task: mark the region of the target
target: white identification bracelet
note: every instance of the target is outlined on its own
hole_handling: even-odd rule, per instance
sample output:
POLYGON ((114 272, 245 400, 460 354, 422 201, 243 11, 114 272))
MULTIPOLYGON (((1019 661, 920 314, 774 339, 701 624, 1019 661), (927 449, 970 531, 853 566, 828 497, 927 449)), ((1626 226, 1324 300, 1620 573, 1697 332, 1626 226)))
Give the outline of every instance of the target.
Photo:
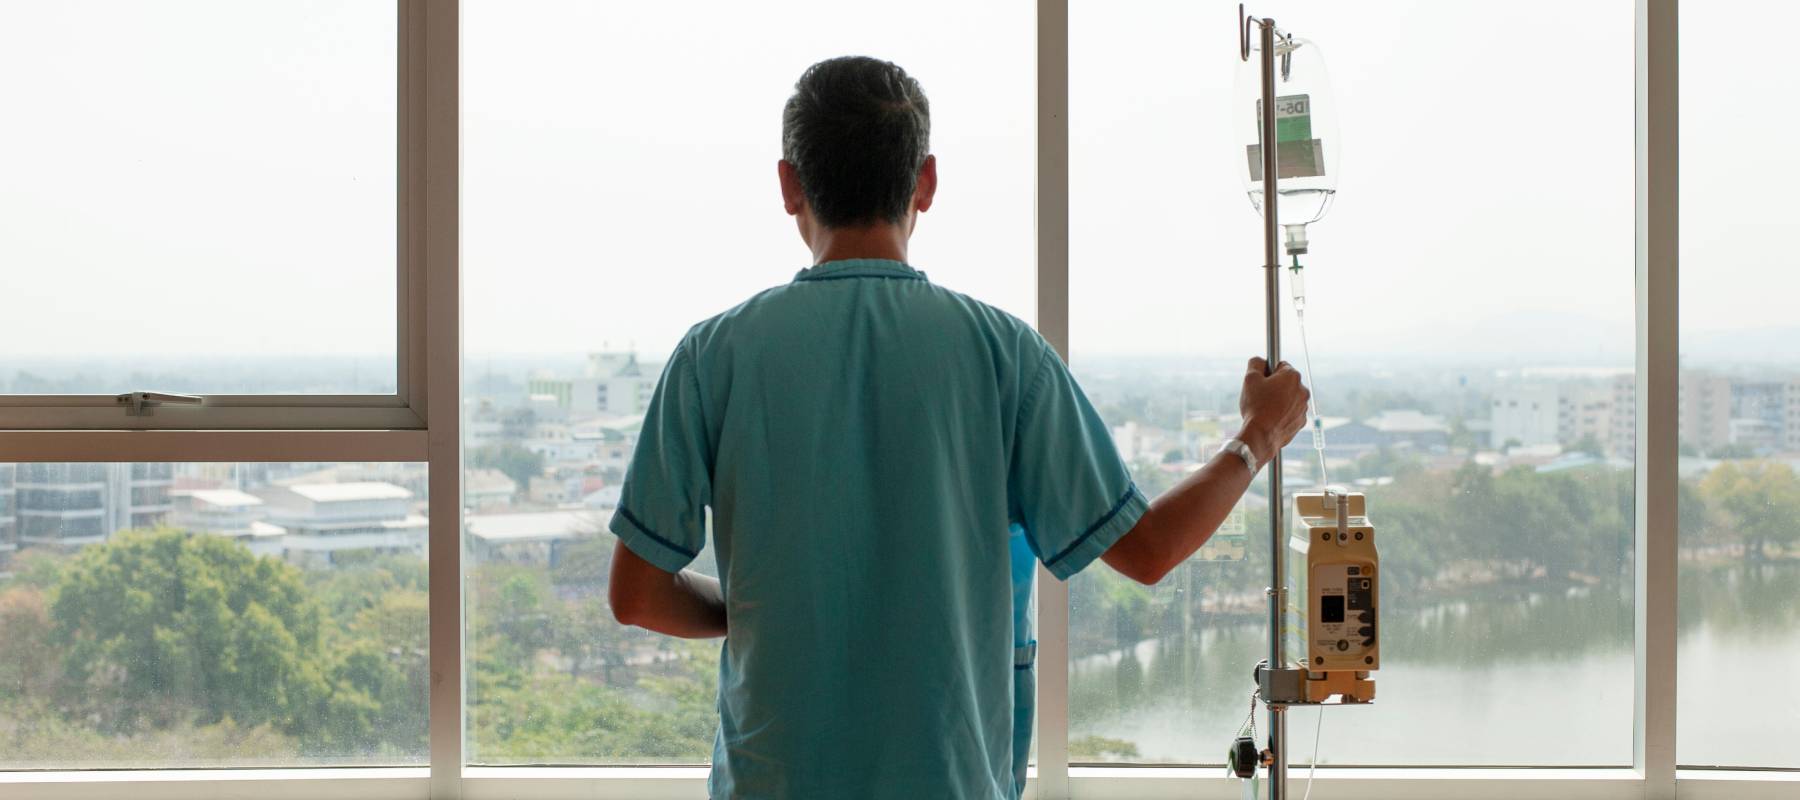
POLYGON ((1240 439, 1234 438, 1223 443, 1218 451, 1222 454, 1228 452, 1235 454, 1241 459, 1249 471, 1253 474, 1259 472, 1259 466, 1256 457, 1250 447, 1240 439))

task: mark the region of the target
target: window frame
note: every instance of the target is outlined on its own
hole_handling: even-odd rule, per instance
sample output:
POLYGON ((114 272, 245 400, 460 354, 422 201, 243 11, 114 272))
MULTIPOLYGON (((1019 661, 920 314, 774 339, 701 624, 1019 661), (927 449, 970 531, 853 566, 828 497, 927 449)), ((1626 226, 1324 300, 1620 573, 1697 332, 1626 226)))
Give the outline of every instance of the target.
MULTIPOLYGON (((416 47, 421 41, 407 31, 418 15, 409 13, 407 0, 399 0, 396 113, 396 242, 395 391, 390 394, 203 394, 201 406, 159 404, 147 415, 129 416, 114 394, 0 394, 0 431, 43 430, 75 431, 146 430, 424 430, 426 327, 424 240, 427 212, 424 107, 420 102, 428 77, 418 65, 408 66, 408 40, 416 47)), ((118 393, 158 390, 157 386, 118 386, 118 393)))
MULTIPOLYGON (((274 800, 334 794, 371 798, 452 798, 696 797, 705 794, 706 767, 481 767, 465 762, 462 563, 461 320, 459 241, 459 4, 457 0, 399 0, 398 391, 394 396, 211 396, 205 408, 160 407, 152 418, 126 418, 106 396, 0 398, 0 461, 426 461, 430 471, 430 682, 429 765, 408 767, 0 772, 0 793, 19 798, 110 798, 128 793, 143 800, 200 796, 274 800)), ((1512 799, 1523 794, 1588 798, 1776 798, 1800 791, 1800 770, 1692 769, 1678 766, 1675 753, 1676 509, 1678 190, 1677 0, 1636 0, 1636 283, 1638 463, 1636 467, 1634 753, 1632 766, 1601 769, 1507 768, 1320 768, 1318 778, 1334 797, 1512 799)), ((1145 767, 1070 764, 1068 756, 1068 597, 1066 584, 1046 577, 1038 582, 1040 625, 1038 759, 1027 798, 1236 798, 1241 789, 1215 766, 1145 767)), ((1037 314, 1039 331, 1065 356, 1069 346, 1068 0, 1037 0, 1037 314)))

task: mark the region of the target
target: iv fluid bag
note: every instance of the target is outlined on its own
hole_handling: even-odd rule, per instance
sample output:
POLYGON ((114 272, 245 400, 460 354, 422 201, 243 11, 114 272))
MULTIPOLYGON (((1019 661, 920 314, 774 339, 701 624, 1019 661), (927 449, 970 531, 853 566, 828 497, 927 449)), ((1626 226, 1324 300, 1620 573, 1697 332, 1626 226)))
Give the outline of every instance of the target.
MULTIPOLYGON (((1314 42, 1297 38, 1290 41, 1278 41, 1275 62, 1277 181, 1279 223, 1286 225, 1308 225, 1325 215, 1336 192, 1341 165, 1338 159, 1337 110, 1321 52, 1314 42)), ((1254 209, 1263 212, 1264 182, 1261 146, 1261 89, 1260 42, 1253 41, 1250 59, 1240 62, 1236 75, 1232 124, 1241 148, 1237 153, 1238 171, 1254 209)))

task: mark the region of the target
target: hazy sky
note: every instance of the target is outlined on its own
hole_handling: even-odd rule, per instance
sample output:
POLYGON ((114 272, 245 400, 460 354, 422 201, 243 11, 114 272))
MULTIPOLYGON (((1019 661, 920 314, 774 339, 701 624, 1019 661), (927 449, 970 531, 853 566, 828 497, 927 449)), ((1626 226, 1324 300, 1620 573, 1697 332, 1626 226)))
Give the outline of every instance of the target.
MULTIPOLYGON (((821 57, 854 52, 892 58, 917 75, 930 96, 943 187, 915 240, 912 261, 939 282, 1033 317, 1033 2, 980 2, 756 4, 464 1, 464 244, 466 347, 471 354, 561 352, 631 346, 659 358, 688 325, 789 277, 808 262, 776 193, 779 109, 801 69, 821 57)), ((391 350, 393 322, 394 6, 370 0, 296 3, 167 1, 0 4, 0 304, 0 356, 80 359, 92 353, 365 353, 391 350)), ((1523 356, 1576 362, 1627 361, 1632 345, 1632 3, 1344 2, 1255 3, 1325 52, 1340 112, 1340 196, 1311 234, 1309 318, 1321 370, 1369 357, 1523 356)), ((1259 221, 1242 193, 1243 149, 1233 124, 1235 2, 1072 2, 1073 341, 1076 353, 1248 354, 1261 348, 1259 221)), ((1775 49, 1731 47, 1728 14, 1684 15, 1683 332, 1789 327, 1797 279, 1791 250, 1800 156, 1786 141, 1794 122, 1794 78, 1775 49)), ((1789 4, 1750 4, 1759 28, 1788 30, 1800 16, 1789 4)))

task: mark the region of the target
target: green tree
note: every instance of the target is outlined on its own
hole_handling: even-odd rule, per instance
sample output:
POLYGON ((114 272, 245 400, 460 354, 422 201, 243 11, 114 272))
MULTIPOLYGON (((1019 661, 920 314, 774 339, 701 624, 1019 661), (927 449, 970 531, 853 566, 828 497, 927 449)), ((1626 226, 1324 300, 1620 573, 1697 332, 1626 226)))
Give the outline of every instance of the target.
POLYGON ((67 567, 51 601, 52 639, 63 655, 62 700, 64 707, 96 722, 103 732, 128 733, 146 726, 164 728, 189 719, 202 725, 230 719, 249 728, 271 723, 289 734, 314 731, 330 691, 321 647, 321 610, 309 595, 296 568, 274 559, 253 557, 243 546, 222 538, 161 530, 119 533, 110 542, 82 550, 67 567))
POLYGON ((515 442, 505 441, 481 446, 470 450, 466 460, 471 467, 497 469, 517 483, 522 490, 527 486, 531 478, 542 474, 545 460, 541 454, 534 452, 515 442))
POLYGON ((1748 558, 1761 560, 1767 558, 1767 546, 1773 542, 1788 548, 1800 537, 1800 477, 1786 464, 1771 462, 1733 462, 1727 461, 1714 468, 1700 481, 1700 493, 1713 518, 1707 527, 1720 533, 1721 538, 1732 538, 1743 543, 1748 558))
POLYGON ((17 698, 42 697, 52 675, 51 626, 48 605, 44 592, 34 587, 14 587, 0 592, 0 699, 10 695, 17 698))

